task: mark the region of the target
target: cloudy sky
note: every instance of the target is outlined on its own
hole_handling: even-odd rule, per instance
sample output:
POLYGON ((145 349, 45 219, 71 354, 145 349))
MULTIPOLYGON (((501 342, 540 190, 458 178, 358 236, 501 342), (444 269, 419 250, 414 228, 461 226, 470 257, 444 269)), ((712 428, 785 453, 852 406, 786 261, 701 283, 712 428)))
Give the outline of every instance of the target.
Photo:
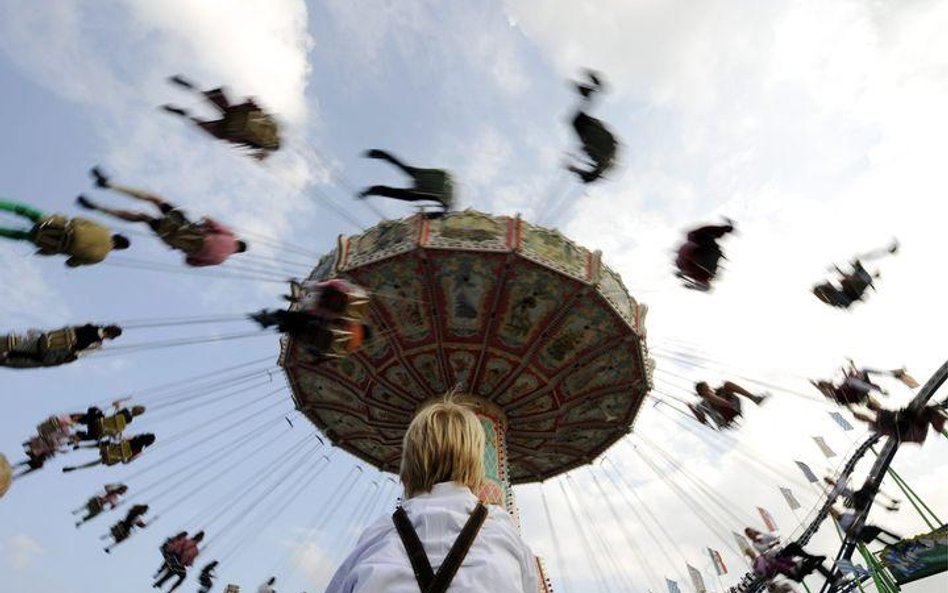
MULTIPOLYGON (((1 195, 50 211, 76 213, 71 200, 82 191, 119 205, 124 200, 92 190, 86 170, 98 162, 120 179, 161 193, 196 214, 212 213, 250 236, 255 249, 229 273, 181 274, 177 256, 132 228, 134 249, 95 269, 67 270, 60 260, 34 258, 25 244, 0 244, 2 326, 20 329, 74 322, 234 315, 234 323, 129 329, 124 346, 181 338, 235 338, 166 349, 115 350, 57 370, 3 373, 0 451, 16 460, 21 442, 42 417, 131 393, 154 409, 138 422, 160 436, 156 450, 129 468, 60 474, 59 462, 17 484, 0 503, 0 566, 11 591, 125 593, 132 582, 146 588, 165 536, 212 520, 205 560, 222 557, 221 580, 252 589, 275 573, 280 591, 320 591, 364 523, 387 509, 397 492, 389 478, 313 441, 306 420, 282 421, 292 408, 274 364, 277 343, 273 335, 250 336, 236 315, 278 303, 279 277, 301 273, 342 234, 412 211, 402 205, 372 202, 373 210, 351 200, 352 186, 399 180, 395 174, 358 157, 366 147, 388 147, 411 161, 450 168, 458 178, 460 204, 556 226, 581 244, 601 250, 638 299, 649 304, 649 341, 658 364, 655 395, 676 405, 694 381, 739 377, 779 386, 765 407, 749 410, 743 428, 728 435, 713 435, 664 405, 645 407, 632 437, 594 466, 543 484, 517 488, 526 539, 545 560, 558 591, 662 591, 665 576, 689 590, 684 562, 703 570, 710 589, 719 590, 704 549, 719 549, 731 572, 721 579, 726 587, 744 567, 726 533, 758 520, 755 507, 768 508, 784 532, 793 532, 819 498, 792 464, 797 459, 828 472, 863 433, 839 431, 805 379, 832 374, 848 356, 872 367, 902 366, 923 380, 945 360, 942 222, 948 148, 948 3, 931 1, 602 0, 597 2, 487 0, 461 3, 270 0, 103 0, 99 2, 0 0, 0 115, 8 140, 0 165, 1 195), (175 73, 261 99, 286 124, 287 148, 262 167, 155 109, 166 102, 201 109, 196 100, 164 80, 175 73), (605 71, 610 89, 596 109, 622 137, 621 163, 608 180, 584 191, 559 169, 566 153, 575 149, 567 121, 576 100, 565 81, 583 66, 605 71), (729 259, 720 284, 711 295, 683 291, 669 272, 671 253, 683 229, 724 216, 737 220, 739 232, 724 245, 729 259), (68 514, 107 481, 126 480, 159 519, 107 558, 98 538, 117 517, 107 515, 77 532, 68 514), (894 236, 903 243, 899 256, 882 261, 878 292, 848 314, 824 307, 807 292, 832 263, 886 244, 894 236), (145 389, 227 368, 224 373, 160 391, 145 389), (804 507, 792 513, 777 486, 791 487, 804 507), (811 440, 821 434, 840 456, 826 460, 811 440), (200 381, 225 385, 210 393, 200 381)), ((904 447, 895 466, 936 512, 948 513, 946 438, 933 438, 923 447, 904 447)), ((906 535, 924 530, 922 520, 908 510, 872 519, 906 535)), ((839 540, 827 527, 812 542, 812 549, 830 554, 839 540)), ((905 589, 938 592, 945 582, 936 578, 905 589)), ((893 383, 893 405, 912 395, 893 383)))

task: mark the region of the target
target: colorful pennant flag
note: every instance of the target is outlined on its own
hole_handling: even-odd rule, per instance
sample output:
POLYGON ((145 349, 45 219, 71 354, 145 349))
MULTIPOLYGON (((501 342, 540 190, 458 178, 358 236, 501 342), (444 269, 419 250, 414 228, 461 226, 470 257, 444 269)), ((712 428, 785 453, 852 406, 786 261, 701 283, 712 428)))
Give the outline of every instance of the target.
POLYGON ((771 514, 766 510, 760 507, 756 507, 762 519, 768 530, 772 532, 777 532, 778 528, 771 514))
POLYGON ((731 532, 737 544, 739 549, 743 552, 750 550, 752 551, 752 547, 749 541, 746 537, 742 535, 735 532, 731 532))
POLYGON ((814 436, 813 439, 822 452, 827 458, 831 458, 836 456, 836 453, 831 449, 823 438, 819 436, 814 436))
POLYGON ((844 431, 848 431, 853 430, 853 426, 838 412, 834 411, 829 413, 833 419, 844 431))
POLYGON ((707 590, 703 581, 702 575, 697 569, 693 567, 689 564, 686 564, 688 572, 697 593, 707 593, 707 590))
POLYGON ((803 462, 799 461, 794 461, 798 466, 808 481, 812 483, 816 483, 819 481, 817 477, 807 464, 803 462))
POLYGON ((710 548, 707 548, 710 557, 714 566, 717 575, 719 576, 727 574, 727 568, 722 559, 721 554, 717 551, 710 548))
POLYGON ((676 581, 671 580, 666 577, 665 579, 667 588, 669 593, 682 593, 676 581))
POLYGON ((801 508, 801 504, 799 502, 795 497, 792 492, 789 488, 780 487, 779 488, 791 510, 795 510, 801 508))

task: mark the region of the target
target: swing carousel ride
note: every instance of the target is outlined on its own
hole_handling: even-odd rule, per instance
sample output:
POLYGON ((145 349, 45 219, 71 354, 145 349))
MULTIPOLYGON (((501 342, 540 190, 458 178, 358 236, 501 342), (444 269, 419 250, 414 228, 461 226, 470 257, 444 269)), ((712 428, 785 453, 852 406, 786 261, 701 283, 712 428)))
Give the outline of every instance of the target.
MULTIPOLYGON (((288 402, 318 429, 286 444, 248 486, 237 482, 181 524, 197 539, 169 538, 162 547, 163 572, 184 579, 194 556, 213 554, 225 569, 261 528, 271 524, 294 500, 314 491, 323 498, 308 533, 322 529, 351 492, 351 525, 359 528, 384 510, 398 495, 396 479, 402 436, 419 407, 451 391, 474 406, 489 437, 485 463, 489 479, 478 497, 518 515, 512 485, 538 484, 565 590, 571 590, 543 483, 559 485, 600 587, 641 592, 606 536, 577 499, 573 475, 586 472, 650 587, 664 585, 628 524, 642 525, 667 564, 686 565, 697 593, 705 586, 665 526, 641 501, 634 486, 606 453, 626 445, 716 535, 754 523, 658 444, 631 431, 647 399, 678 429, 745 457, 757 480, 799 484, 800 480, 749 450, 727 432, 741 415, 740 395, 760 404, 765 398, 728 381, 695 407, 691 384, 716 361, 702 354, 650 350, 646 342, 646 306, 629 293, 618 274, 604 263, 602 254, 576 244, 556 230, 533 224, 517 215, 451 210, 450 179, 444 171, 413 169, 381 151, 374 151, 411 175, 445 211, 384 220, 358 234, 339 237, 336 248, 316 259, 308 249, 256 236, 296 258, 292 264, 271 258, 228 263, 220 277, 280 282, 293 267, 292 301, 287 310, 249 316, 257 321, 299 314, 316 333, 282 329, 278 362, 289 387, 272 388, 277 354, 134 393, 135 401, 148 404, 127 409, 119 399, 106 412, 94 406, 82 414, 56 415, 42 425, 28 447, 29 459, 14 467, 0 454, 0 495, 55 455, 75 447, 98 448, 101 458, 78 467, 125 465, 138 459, 156 436, 123 437, 154 416, 226 403, 234 406, 194 429, 157 436, 157 447, 169 452, 120 477, 133 485, 111 484, 87 503, 81 524, 124 504, 125 492, 139 503, 109 532, 116 546, 204 489, 217 488, 230 471, 271 447, 270 430, 293 424, 288 402), (140 477, 193 451, 187 439, 203 430, 214 440, 229 435, 184 470, 139 486, 140 477), (313 316, 312 289, 351 287, 332 318, 313 316), (331 489, 316 480, 342 458, 359 462, 331 489), (671 381, 654 384, 655 356, 669 363, 671 381), (146 500, 157 505, 157 516, 146 520, 146 500), (378 471, 366 484, 367 465, 378 471), (619 511, 613 503, 617 499, 629 504, 619 511), (721 405, 733 414, 723 421, 721 405), (235 404, 246 393, 254 399, 235 404)), ((835 477, 845 483, 872 445, 887 439, 863 487, 868 496, 844 541, 823 591, 847 591, 871 577, 880 591, 894 591, 886 566, 864 551, 869 571, 851 575, 844 570, 855 550, 872 501, 902 439, 879 430, 854 449, 835 477)), ((689 232, 687 265, 678 271, 687 286, 709 291, 722 253, 715 240, 735 229, 730 222, 689 232)), ((218 89, 204 93, 221 110, 224 123, 202 122, 203 131, 245 147, 275 151, 281 144, 258 145, 246 124, 248 108, 275 135, 276 125, 255 103, 229 104, 218 89), (230 122, 228 109, 240 107, 240 117, 230 122)), ((596 182, 612 163, 618 143, 604 123, 581 112, 573 122, 593 169, 569 168, 586 184, 596 182)), ((874 278, 859 264, 862 274, 822 288, 818 297, 839 307, 861 300, 874 278)), ((836 497, 820 494, 806 526, 788 536, 798 547, 806 544, 829 514, 836 497)), ((948 366, 940 368, 896 421, 908 426, 945 382, 948 366)), ((128 345, 124 353, 258 336, 256 331, 128 345)), ((747 593, 788 587, 757 564, 732 589, 747 593)), ((249 321, 244 315, 124 323, 125 329, 249 321)), ((68 328, 35 336, 47 356, 51 333, 73 337, 58 346, 70 364, 86 352, 75 352, 76 332, 68 328)), ((4 366, 41 366, 11 333, 4 366)), ((793 395, 794 390, 735 374, 753 386, 793 395)), ((589 74, 590 82, 579 87, 584 100, 600 89, 600 76, 589 74)), ((756 553, 726 540, 724 545, 739 558, 756 553)), ((217 223, 187 226, 189 232, 211 233, 217 223)), ((410 190, 380 188, 375 195, 401 196, 410 190)), ((802 582, 806 572, 797 566, 783 574, 802 582)), ((354 542, 347 532, 335 544, 343 551, 354 542)), ((724 563, 708 548, 718 577, 724 563)), ((552 591, 550 578, 543 578, 539 590, 552 591)), ((107 345, 101 355, 124 350, 107 345)), ((169 271, 153 262, 145 269, 169 271)))
POLYGON ((397 472, 402 436, 419 405, 452 389, 475 398, 493 440, 493 487, 485 499, 511 506, 509 485, 544 480, 592 461, 629 432, 650 387, 651 362, 646 349, 644 323, 646 307, 630 297, 617 274, 602 263, 600 254, 578 246, 557 232, 530 224, 517 217, 495 216, 467 209, 432 220, 422 215, 381 224, 359 236, 340 238, 338 249, 322 258, 309 280, 343 277, 369 289, 375 296, 367 315, 371 329, 381 337, 351 356, 326 362, 316 360, 292 338, 286 338, 281 362, 291 384, 297 406, 335 444, 384 471, 397 472))

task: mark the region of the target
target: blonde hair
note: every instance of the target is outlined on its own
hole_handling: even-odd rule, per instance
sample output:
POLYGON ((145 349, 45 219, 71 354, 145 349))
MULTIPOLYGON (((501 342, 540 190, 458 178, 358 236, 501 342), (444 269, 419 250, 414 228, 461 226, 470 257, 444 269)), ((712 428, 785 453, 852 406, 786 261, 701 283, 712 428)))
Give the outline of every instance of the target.
POLYGON ((485 432, 482 424, 470 405, 465 404, 453 394, 449 394, 423 407, 412 420, 403 438, 400 478, 404 486, 406 499, 420 493, 429 492, 436 483, 451 481, 468 487, 477 494, 485 479, 484 455, 485 445, 485 432))

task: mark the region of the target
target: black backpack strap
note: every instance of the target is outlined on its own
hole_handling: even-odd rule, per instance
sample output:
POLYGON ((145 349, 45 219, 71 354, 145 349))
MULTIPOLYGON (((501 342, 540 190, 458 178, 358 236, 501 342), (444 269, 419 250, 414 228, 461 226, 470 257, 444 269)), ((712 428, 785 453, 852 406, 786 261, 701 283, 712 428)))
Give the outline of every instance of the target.
POLYGON ((397 531, 408 554, 415 577, 422 592, 426 592, 434 579, 434 573, 417 533, 412 526, 403 507, 399 506, 393 514, 393 519, 397 531))
POLYGON ((425 593, 445 593, 465 558, 488 514, 488 508, 480 501, 468 520, 438 571, 429 587, 425 589, 425 593))

